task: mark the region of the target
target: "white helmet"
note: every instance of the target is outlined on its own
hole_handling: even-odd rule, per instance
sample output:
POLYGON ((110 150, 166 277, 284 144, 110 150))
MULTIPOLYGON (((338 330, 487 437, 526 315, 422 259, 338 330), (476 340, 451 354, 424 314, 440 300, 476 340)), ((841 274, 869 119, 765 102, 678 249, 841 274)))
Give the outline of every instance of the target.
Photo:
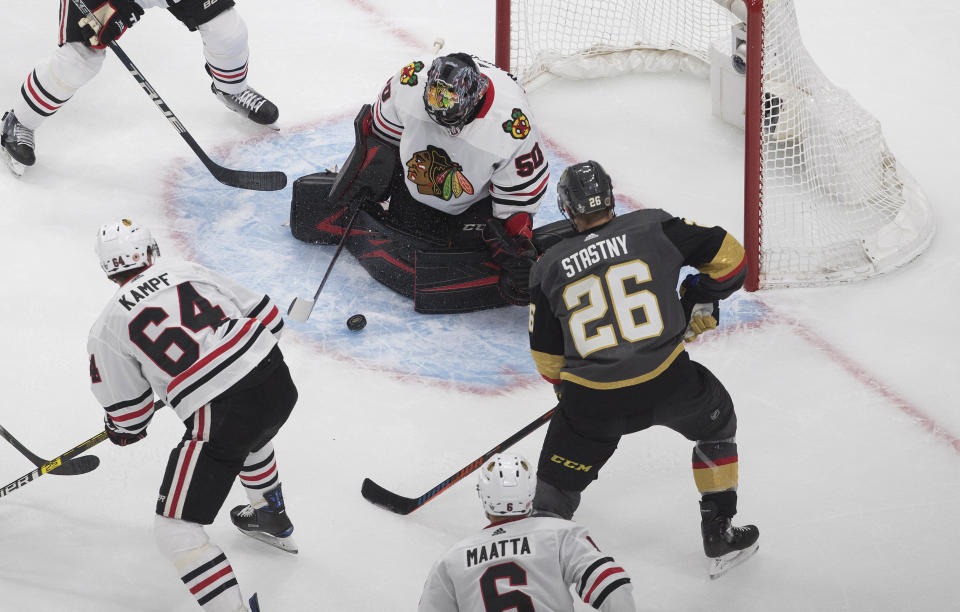
POLYGON ((481 467, 477 489, 485 510, 488 515, 503 516, 526 515, 531 513, 536 484, 536 478, 528 462, 521 455, 507 454, 497 454, 481 467))
POLYGON ((138 269, 150 265, 159 254, 158 246, 150 231, 127 219, 123 219, 116 223, 102 225, 98 231, 95 249, 102 268, 109 278, 121 272, 138 269))

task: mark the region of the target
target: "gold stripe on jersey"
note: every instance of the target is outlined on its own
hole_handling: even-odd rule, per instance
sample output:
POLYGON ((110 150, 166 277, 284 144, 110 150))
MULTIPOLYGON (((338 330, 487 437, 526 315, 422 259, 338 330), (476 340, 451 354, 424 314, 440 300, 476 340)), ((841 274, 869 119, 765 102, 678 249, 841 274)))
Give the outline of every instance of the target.
POLYGON ((592 381, 567 372, 560 373, 559 378, 590 388, 600 390, 605 390, 616 389, 643 383, 652 380, 664 372, 684 350, 684 344, 681 342, 661 364, 653 370, 642 375, 619 381, 603 382, 592 381))
POLYGON ((714 280, 722 282, 737 272, 742 266, 745 260, 745 251, 742 245, 732 236, 728 233, 725 237, 717 253, 710 262, 698 267, 699 271, 708 275, 714 280))
POLYGON ((537 369, 541 375, 552 380, 557 380, 561 378, 561 370, 565 367, 566 363, 564 356, 551 354, 534 350, 530 350, 537 369))

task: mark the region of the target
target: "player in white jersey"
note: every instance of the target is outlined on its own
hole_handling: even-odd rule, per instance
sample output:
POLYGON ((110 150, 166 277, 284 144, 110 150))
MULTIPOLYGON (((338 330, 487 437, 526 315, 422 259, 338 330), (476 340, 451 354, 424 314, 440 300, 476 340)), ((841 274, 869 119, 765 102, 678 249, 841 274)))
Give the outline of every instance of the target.
POLYGON ((636 610, 630 578, 624 569, 597 548, 586 529, 571 521, 558 518, 531 516, 536 481, 531 467, 521 455, 497 454, 481 467, 478 490, 486 514, 491 523, 480 533, 460 541, 434 564, 426 581, 419 605, 419 612, 531 612, 535 610, 559 612, 573 611, 572 586, 580 599, 595 608, 607 612, 632 612, 636 610))
POLYGON ((119 287, 91 329, 88 342, 90 380, 93 393, 105 410, 104 426, 110 440, 121 447, 143 439, 160 399, 174 410, 187 429, 170 454, 156 504, 155 535, 160 550, 173 562, 186 587, 206 612, 234 612, 246 609, 235 575, 223 551, 208 538, 203 526, 213 522, 238 475, 250 502, 235 507, 229 515, 242 532, 289 552, 298 552, 291 536, 294 528, 286 512, 271 441, 292 411, 298 395, 277 343, 284 322, 278 308, 268 296, 251 291, 196 264, 162 259, 150 231, 126 219, 99 228, 96 250, 105 274, 119 287))
POLYGON ((35 132, 47 118, 55 114, 76 92, 99 72, 106 55, 106 46, 135 24, 148 8, 165 7, 191 31, 199 31, 203 44, 205 68, 211 79, 211 91, 229 108, 258 123, 273 124, 279 116, 278 107, 246 84, 249 49, 246 24, 234 7, 233 0, 81 0, 98 20, 86 19, 72 0, 60 0, 59 23, 59 46, 53 54, 28 74, 11 109, 3 115, 0 137, 1 153, 13 171, 19 175, 35 162, 35 132))
MULTIPOLYGON (((300 201, 295 187, 291 226, 295 236, 306 241, 333 244, 339 240, 348 217, 341 211, 353 202, 363 202, 358 227, 394 237, 386 251, 393 260, 393 268, 376 269, 378 256, 369 256, 361 240, 346 243, 374 277, 404 294, 403 290, 382 277, 408 269, 411 292, 416 258, 411 251, 454 247, 462 249, 488 249, 493 261, 503 269, 501 288, 509 299, 524 303, 529 268, 536 254, 532 244, 532 220, 548 187, 549 168, 525 92, 509 73, 465 53, 455 53, 435 58, 430 66, 419 60, 411 62, 389 79, 372 106, 364 106, 357 118, 357 142, 340 173, 322 173, 301 178, 326 184, 327 191, 311 192, 300 201), (385 210, 377 203, 389 200, 385 210)), ((384 252, 384 236, 374 235, 377 248, 368 250, 384 252)))

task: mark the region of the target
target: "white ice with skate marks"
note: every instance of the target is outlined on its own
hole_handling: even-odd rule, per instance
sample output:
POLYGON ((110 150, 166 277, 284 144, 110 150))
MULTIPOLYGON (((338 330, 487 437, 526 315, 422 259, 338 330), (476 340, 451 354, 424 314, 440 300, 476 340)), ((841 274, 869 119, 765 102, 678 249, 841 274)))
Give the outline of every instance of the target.
MULTIPOLYGON (((529 352, 526 337, 527 308, 513 306, 457 315, 424 315, 414 312, 412 301, 397 294, 371 278, 350 253, 344 252, 336 263, 309 321, 301 324, 288 318, 288 326, 314 343, 319 350, 375 369, 464 389, 487 392, 518 385, 540 384, 529 352), (346 319, 357 312, 365 315, 369 324, 360 333, 347 330, 346 319)), ((291 237, 288 225, 292 186, 279 192, 245 193, 222 189, 200 164, 188 160, 170 180, 169 205, 179 220, 178 227, 198 261, 214 269, 240 275, 249 286, 262 287, 280 304, 287 305, 296 295, 310 301, 337 247, 305 244, 291 237)), ((353 147, 352 119, 342 117, 310 126, 294 129, 269 139, 240 144, 221 152, 233 167, 285 168, 291 184, 297 177, 341 165, 353 147)), ((556 181, 570 161, 559 156, 545 139, 543 147, 552 171, 549 190, 534 221, 538 227, 561 218, 556 205, 556 181)), ((722 326, 752 321, 760 315, 753 299, 739 294, 723 303, 722 326)), ((636 205, 629 196, 619 195, 621 213, 636 205)))

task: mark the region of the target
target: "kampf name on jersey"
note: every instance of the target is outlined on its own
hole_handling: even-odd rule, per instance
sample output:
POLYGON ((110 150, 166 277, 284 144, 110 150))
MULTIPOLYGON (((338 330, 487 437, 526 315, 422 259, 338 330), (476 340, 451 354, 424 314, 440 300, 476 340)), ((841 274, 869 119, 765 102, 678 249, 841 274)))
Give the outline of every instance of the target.
MULTIPOLYGON (((571 278, 589 267, 609 258, 613 258, 628 253, 626 234, 621 235, 601 240, 577 251, 560 261, 567 278, 571 278)), ((596 238, 596 235, 590 235, 586 239, 596 238)))
POLYGON ((514 557, 534 555, 535 552, 527 536, 492 541, 465 550, 465 567, 469 568, 476 565, 506 557, 514 557))

